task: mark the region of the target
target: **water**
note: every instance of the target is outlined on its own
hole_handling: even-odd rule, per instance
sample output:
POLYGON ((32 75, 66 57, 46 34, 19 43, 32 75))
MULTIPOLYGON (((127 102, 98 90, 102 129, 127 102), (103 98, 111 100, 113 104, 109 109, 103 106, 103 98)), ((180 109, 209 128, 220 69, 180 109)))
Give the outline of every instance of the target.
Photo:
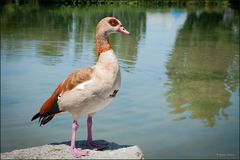
MULTIPOLYGON (((131 32, 132 36, 111 35, 110 41, 119 59, 122 73, 122 86, 117 97, 107 108, 96 114, 94 118, 93 137, 120 144, 135 144, 140 146, 144 153, 146 158, 239 158, 239 23, 238 18, 240 13, 228 8, 167 8, 149 9, 128 6, 112 7, 107 6, 82 8, 61 6, 57 7, 43 7, 36 5, 24 5, 18 6, 7 4, 1 8, 1 152, 52 143, 58 143, 70 140, 72 119, 69 113, 56 117, 45 126, 39 127, 37 122, 29 122, 32 117, 55 88, 57 84, 72 72, 82 67, 93 65, 97 59, 95 52, 95 28, 98 21, 105 16, 116 16, 121 20, 127 30, 131 32)), ((80 127, 77 136, 78 140, 86 140, 86 116, 79 120, 80 127)))

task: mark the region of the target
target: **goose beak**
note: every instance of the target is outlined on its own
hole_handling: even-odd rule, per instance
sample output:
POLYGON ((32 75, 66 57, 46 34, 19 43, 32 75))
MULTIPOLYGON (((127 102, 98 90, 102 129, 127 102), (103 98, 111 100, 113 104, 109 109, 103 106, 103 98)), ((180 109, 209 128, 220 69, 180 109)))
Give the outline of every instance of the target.
POLYGON ((129 33, 123 26, 120 26, 117 31, 117 32, 121 33, 125 35, 130 35, 130 31, 129 33))

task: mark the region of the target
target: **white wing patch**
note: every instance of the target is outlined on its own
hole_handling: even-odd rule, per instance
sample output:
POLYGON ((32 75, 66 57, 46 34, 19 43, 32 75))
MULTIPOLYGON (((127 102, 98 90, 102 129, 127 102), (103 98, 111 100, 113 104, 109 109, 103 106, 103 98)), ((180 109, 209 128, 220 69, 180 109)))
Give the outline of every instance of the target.
POLYGON ((89 81, 86 81, 82 83, 77 85, 76 88, 80 90, 84 90, 88 84, 92 82, 92 80, 87 80, 89 81))

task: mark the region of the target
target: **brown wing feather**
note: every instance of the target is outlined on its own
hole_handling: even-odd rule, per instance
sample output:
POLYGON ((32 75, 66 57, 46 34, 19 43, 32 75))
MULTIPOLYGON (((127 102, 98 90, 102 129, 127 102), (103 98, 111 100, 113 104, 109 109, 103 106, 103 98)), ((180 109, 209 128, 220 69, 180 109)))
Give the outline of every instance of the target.
POLYGON ((39 113, 42 114, 49 112, 54 105, 55 102, 57 101, 58 97, 62 91, 62 84, 59 84, 58 86, 50 97, 45 101, 40 110, 39 113))
POLYGON ((45 124, 52 119, 55 114, 62 111, 55 112, 54 114, 53 109, 54 111, 53 107, 56 107, 58 98, 58 96, 63 94, 65 92, 71 90, 77 86, 77 85, 86 81, 90 79, 93 69, 91 68, 82 68, 71 74, 61 83, 60 83, 52 94, 43 104, 40 110, 32 119, 33 120, 40 118, 41 121, 41 124, 45 124), (41 120, 41 117, 42 118, 44 119, 41 120))

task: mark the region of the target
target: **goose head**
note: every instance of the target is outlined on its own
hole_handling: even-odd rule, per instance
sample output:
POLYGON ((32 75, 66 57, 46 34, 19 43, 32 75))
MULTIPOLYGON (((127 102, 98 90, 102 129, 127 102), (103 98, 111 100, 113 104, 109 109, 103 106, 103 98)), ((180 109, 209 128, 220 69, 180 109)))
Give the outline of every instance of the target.
POLYGON ((122 24, 117 18, 113 17, 108 17, 104 18, 98 23, 96 31, 98 32, 95 34, 101 34, 105 36, 105 37, 110 35, 112 33, 121 33, 125 35, 130 35, 130 32, 129 32, 124 28, 122 24))

